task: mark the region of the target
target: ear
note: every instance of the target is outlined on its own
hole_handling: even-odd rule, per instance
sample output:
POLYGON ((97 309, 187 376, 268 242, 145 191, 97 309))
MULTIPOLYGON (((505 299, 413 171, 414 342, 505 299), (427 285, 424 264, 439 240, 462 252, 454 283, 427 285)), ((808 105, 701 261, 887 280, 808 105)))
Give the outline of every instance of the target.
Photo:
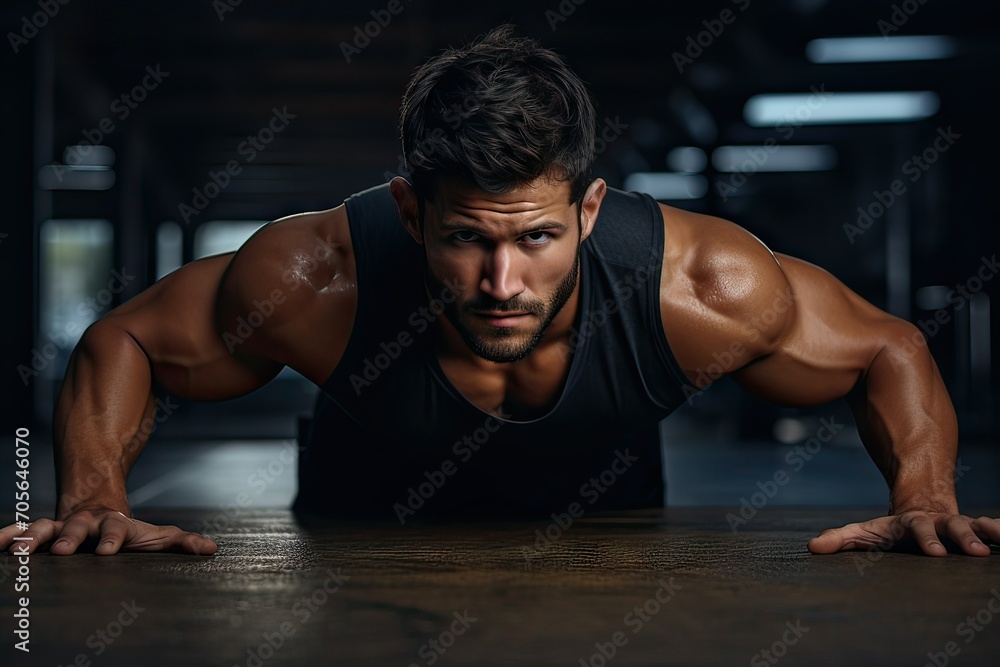
POLYGON ((423 235, 419 219, 419 205, 417 196, 411 184, 403 178, 397 176, 390 181, 389 188, 392 196, 396 203, 401 221, 408 232, 418 244, 423 244, 423 235))
POLYGON ((581 204, 581 223, 582 229, 581 242, 589 236, 596 223, 600 207, 607 190, 606 182, 602 179, 598 178, 593 181, 588 187, 584 194, 581 204))

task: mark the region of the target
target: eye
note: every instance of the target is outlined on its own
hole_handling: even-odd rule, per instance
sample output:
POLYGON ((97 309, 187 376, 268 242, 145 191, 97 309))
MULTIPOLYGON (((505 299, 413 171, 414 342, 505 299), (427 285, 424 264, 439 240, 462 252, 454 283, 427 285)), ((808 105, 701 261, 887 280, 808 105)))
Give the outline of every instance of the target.
POLYGON ((466 230, 462 230, 453 234, 452 237, 454 240, 465 243, 474 242, 479 239, 479 235, 473 232, 466 230))
POLYGON ((529 245, 542 245, 547 243, 553 237, 549 232, 541 231, 537 231, 524 235, 522 238, 528 241, 529 245))

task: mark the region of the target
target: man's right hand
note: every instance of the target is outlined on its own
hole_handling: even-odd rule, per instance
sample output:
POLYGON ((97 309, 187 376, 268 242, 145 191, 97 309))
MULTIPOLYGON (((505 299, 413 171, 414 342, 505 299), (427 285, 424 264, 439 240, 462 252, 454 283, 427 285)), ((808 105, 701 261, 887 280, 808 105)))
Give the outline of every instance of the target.
POLYGON ((13 554, 21 554, 19 545, 26 545, 29 554, 50 543, 49 553, 60 555, 69 555, 75 553, 82 543, 89 538, 97 541, 95 553, 99 555, 112 555, 121 551, 167 551, 199 555, 213 555, 217 549, 216 543, 196 533, 184 531, 174 526, 158 526, 129 518, 117 510, 106 509, 77 510, 62 520, 40 519, 30 524, 26 530, 10 525, 0 530, 0 551, 7 549, 13 554), (14 537, 30 537, 33 539, 15 541, 14 537))

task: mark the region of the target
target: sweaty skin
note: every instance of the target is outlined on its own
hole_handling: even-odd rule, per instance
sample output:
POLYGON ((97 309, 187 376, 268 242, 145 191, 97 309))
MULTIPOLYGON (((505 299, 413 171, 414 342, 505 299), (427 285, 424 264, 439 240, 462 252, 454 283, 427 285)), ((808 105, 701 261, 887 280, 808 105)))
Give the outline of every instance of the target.
MULTIPOLYGON (((154 390, 197 400, 219 400, 243 395, 265 384, 287 365, 321 386, 333 372, 347 346, 356 313, 356 270, 345 206, 276 220, 258 232, 238 252, 206 258, 182 267, 89 327, 73 354, 57 404, 54 428, 59 503, 55 520, 39 519, 24 532, 12 525, 0 530, 0 549, 37 549, 49 543, 53 554, 72 554, 86 539, 97 540, 96 553, 169 550, 212 555, 218 545, 198 534, 131 520, 125 481, 149 434, 140 424, 154 415, 154 390), (265 301, 274 308, 248 336, 238 323, 252 312, 268 310, 265 301), (33 541, 13 543, 22 533, 33 541)), ((949 538, 969 555, 989 555, 985 542, 1000 543, 1000 519, 960 516, 952 484, 957 446, 957 421, 941 377, 925 346, 912 353, 913 325, 881 312, 817 266, 769 250, 748 232, 727 221, 662 205, 666 243, 661 281, 661 314, 668 343, 695 390, 730 374, 746 389, 771 401, 806 406, 847 397, 865 445, 890 486, 891 515, 826 531, 807 545, 815 553, 889 546, 902 538, 914 538, 927 555, 946 555, 941 539, 949 538), (724 368, 717 360, 726 351, 733 360, 724 368)), ((429 281, 451 278, 465 288, 448 317, 441 319, 439 361, 449 380, 473 403, 488 411, 502 409, 522 416, 543 413, 560 393, 569 365, 555 344, 567 341, 578 309, 578 282, 544 328, 546 307, 558 303, 559 285, 573 276, 577 246, 592 231, 607 186, 599 178, 588 188, 581 206, 569 205, 569 184, 543 179, 503 195, 492 195, 458 182, 443 183, 421 222, 410 185, 398 177, 390 184, 403 224, 428 255, 429 281), (466 343, 469 339, 510 349, 535 338, 538 344, 519 362, 495 363, 476 355, 466 343), (497 320, 512 311, 521 317, 497 320)))

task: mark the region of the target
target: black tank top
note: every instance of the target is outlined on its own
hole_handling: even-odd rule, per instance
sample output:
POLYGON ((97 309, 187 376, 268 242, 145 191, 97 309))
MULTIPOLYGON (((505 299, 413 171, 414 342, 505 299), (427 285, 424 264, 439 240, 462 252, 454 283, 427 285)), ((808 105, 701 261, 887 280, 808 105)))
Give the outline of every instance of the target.
POLYGON ((426 293, 423 249, 405 231, 386 184, 349 197, 345 202, 356 259, 358 299, 354 327, 342 361, 322 388, 313 423, 300 456, 300 482, 296 510, 406 520, 443 514, 506 515, 565 513, 575 504, 583 511, 662 506, 664 486, 658 432, 660 421, 686 400, 686 380, 666 342, 659 309, 659 280, 664 240, 662 215, 656 201, 647 195, 608 189, 592 234, 581 244, 581 282, 579 315, 564 351, 571 356, 568 376, 557 400, 544 416, 526 421, 498 419, 470 403, 446 378, 433 351, 439 308, 426 293))

